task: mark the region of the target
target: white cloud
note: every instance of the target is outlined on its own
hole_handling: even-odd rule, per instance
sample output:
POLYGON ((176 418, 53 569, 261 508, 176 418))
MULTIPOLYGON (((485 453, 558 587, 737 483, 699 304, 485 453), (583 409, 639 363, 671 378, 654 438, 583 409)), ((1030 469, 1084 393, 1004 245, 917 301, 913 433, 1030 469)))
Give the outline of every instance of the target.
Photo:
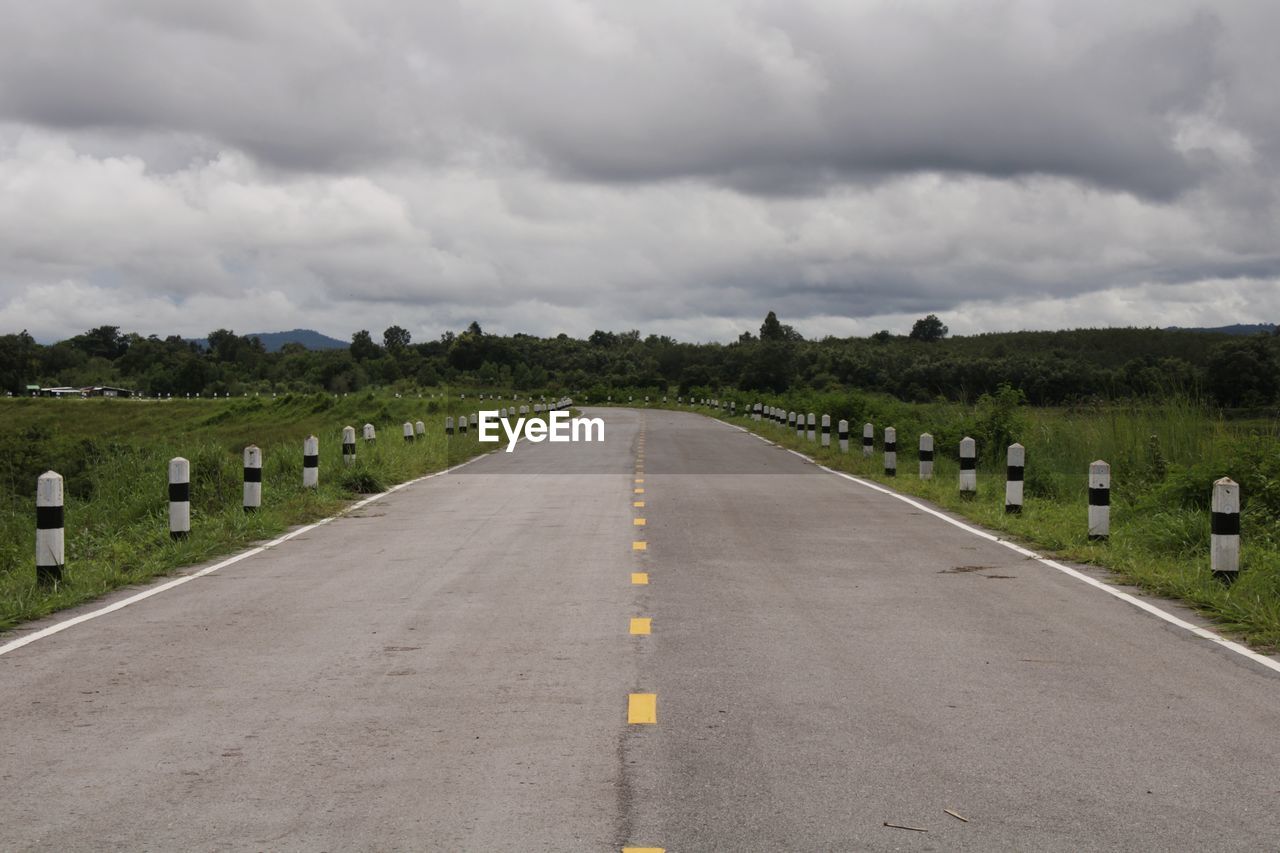
POLYGON ((1280 312, 1265 292, 1280 276, 1279 125, 1271 87, 1280 67, 1263 34, 1280 26, 1280 10, 1243 0, 1143 2, 943 3, 744 2, 601 4, 562 0, 533 3, 236 2, 186 8, 153 0, 19 5, 0 34, 0 331, 24 328, 51 339, 106 322, 146 332, 200 335, 219 325, 249 332, 308 325, 337 336, 398 323, 427 338, 477 319, 492 330, 585 335, 595 328, 633 328, 690 339, 732 339, 771 309, 809 335, 901 329, 923 313, 941 313, 956 332, 1105 322, 1161 325, 1276 320, 1280 312))

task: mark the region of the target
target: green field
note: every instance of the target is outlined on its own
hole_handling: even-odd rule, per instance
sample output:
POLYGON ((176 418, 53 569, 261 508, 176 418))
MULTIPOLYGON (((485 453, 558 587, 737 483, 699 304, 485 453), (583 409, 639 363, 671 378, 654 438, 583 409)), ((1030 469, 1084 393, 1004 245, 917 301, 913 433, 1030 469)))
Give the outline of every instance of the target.
POLYGON ((0 629, 98 596, 117 587, 138 582, 278 534, 290 526, 331 514, 356 497, 452 465, 499 446, 480 444, 474 436, 445 438, 444 417, 508 405, 509 401, 480 402, 469 392, 465 408, 455 390, 446 395, 440 389, 402 397, 363 394, 340 398, 326 394, 183 401, 0 399, 0 421, 6 426, 0 441, 0 629), (36 478, 48 469, 65 476, 67 561, 63 581, 53 590, 36 585, 34 570, 34 494, 36 478), (167 466, 175 455, 191 461, 192 533, 186 541, 171 542, 167 524, 167 466), (250 443, 263 450, 262 511, 246 514, 242 507, 242 451, 250 443), (311 433, 320 438, 320 488, 302 489, 302 441, 311 433), (341 456, 341 429, 349 424, 357 430, 357 460, 345 465, 341 456), (411 443, 403 441, 402 423, 420 420, 426 425, 426 436, 411 443), (374 423, 379 438, 371 444, 358 438, 364 423, 374 423))
POLYGON ((1273 417, 1231 420, 1188 401, 1093 405, 1073 409, 1022 406, 1017 392, 1007 390, 970 406, 955 403, 911 404, 878 395, 808 393, 769 398, 736 398, 739 413, 755 400, 797 411, 832 414, 832 446, 827 450, 769 422, 726 417, 788 447, 799 449, 825 464, 917 496, 1064 559, 1111 568, 1122 578, 1152 592, 1184 600, 1230 633, 1265 651, 1280 648, 1280 422, 1273 417), (1230 588, 1212 578, 1209 560, 1211 483, 1226 475, 1240 483, 1242 498, 1242 571, 1230 588), (1104 543, 1087 539, 1087 475, 1089 463, 1100 458, 1112 466, 1111 538, 1104 543), (1026 447, 1025 509, 1021 515, 1007 515, 1004 508, 1005 451, 1015 440, 1026 447), (974 499, 961 498, 958 487, 958 447, 965 435, 976 438, 979 452, 978 491, 974 499), (936 437, 934 479, 918 479, 918 436, 925 431, 936 437), (882 458, 883 427, 897 429, 897 477, 885 477, 882 458), (860 452, 863 423, 875 424, 875 454, 868 461, 860 452), (841 417, 850 420, 851 452, 842 454, 834 433, 841 417))

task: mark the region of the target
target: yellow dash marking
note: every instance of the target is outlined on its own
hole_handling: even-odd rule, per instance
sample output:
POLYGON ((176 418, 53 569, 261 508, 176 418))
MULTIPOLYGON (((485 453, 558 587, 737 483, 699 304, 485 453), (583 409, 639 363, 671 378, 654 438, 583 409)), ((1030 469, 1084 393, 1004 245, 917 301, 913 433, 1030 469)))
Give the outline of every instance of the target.
POLYGON ((645 501, 633 501, 633 507, 638 508, 645 508, 645 501))
POLYGON ((647 521, 643 518, 635 518, 632 523, 636 526, 645 526, 647 521))
POLYGON ((643 494, 645 491, 645 489, 641 487, 638 487, 633 489, 633 493, 636 494, 643 494))
POLYGON ((647 550, 647 543, 644 541, 633 541, 633 550, 638 551, 642 551, 647 550))
POLYGON ((622 853, 665 853, 665 848, 647 847, 622 847, 622 853))
POLYGON ((649 582, 649 577, 648 573, 642 572, 637 572, 635 573, 631 573, 631 581, 633 585, 647 585, 649 582))
POLYGON ((656 724, 656 694, 633 693, 629 694, 628 711, 628 724, 656 724))
POLYGON ((644 479, 642 478, 637 478, 633 481, 637 484, 642 484, 644 483, 644 479))
POLYGON ((651 617, 639 618, 634 617, 630 619, 630 634, 635 635, 651 635, 651 617))

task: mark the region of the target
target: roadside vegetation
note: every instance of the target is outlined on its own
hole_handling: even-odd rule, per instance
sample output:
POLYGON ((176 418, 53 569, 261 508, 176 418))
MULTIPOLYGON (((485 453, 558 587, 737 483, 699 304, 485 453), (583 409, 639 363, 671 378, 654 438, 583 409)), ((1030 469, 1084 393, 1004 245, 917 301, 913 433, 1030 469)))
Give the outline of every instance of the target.
POLYGON ((0 604, 0 630, 59 609, 277 535, 291 526, 332 514, 362 493, 377 493, 392 485, 455 464, 501 445, 478 443, 474 432, 446 437, 443 418, 511 404, 510 400, 481 402, 468 392, 465 407, 456 390, 432 389, 419 396, 298 394, 213 401, 0 399, 0 604), (56 589, 38 586, 34 574, 34 494, 36 478, 48 469, 64 475, 67 565, 56 589), (167 465, 177 455, 191 460, 192 533, 187 540, 171 541, 168 531, 167 465), (263 494, 261 511, 244 513, 242 451, 250 443, 263 450, 263 494), (302 488, 302 441, 312 433, 320 438, 320 484, 318 489, 302 488), (357 458, 350 466, 342 461, 341 429, 349 424, 357 430, 357 458), (402 424, 423 420, 426 434, 411 443, 404 442, 402 424), (368 444, 359 437, 364 423, 375 424, 377 440, 368 444))

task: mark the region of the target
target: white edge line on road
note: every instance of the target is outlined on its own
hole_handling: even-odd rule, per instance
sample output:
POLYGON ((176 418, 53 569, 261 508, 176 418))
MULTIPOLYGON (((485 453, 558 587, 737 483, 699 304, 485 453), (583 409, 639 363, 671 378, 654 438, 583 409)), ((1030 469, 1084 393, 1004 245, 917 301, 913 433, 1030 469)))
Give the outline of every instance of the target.
POLYGON ((752 435, 766 443, 784 450, 809 462, 822 470, 894 498, 976 536, 1001 545, 1017 553, 1094 587, 1134 607, 1249 659, 1280 674, 1280 661, 1254 651, 1213 631, 1191 623, 1172 614, 1151 603, 1090 576, 1009 541, 967 524, 911 498, 867 480, 827 467, 801 452, 784 447, 753 431, 721 420, 725 425, 752 435))
POLYGON ((425 480, 451 473, 491 454, 483 453, 456 465, 392 486, 385 491, 362 499, 346 507, 337 514, 303 526, 268 542, 237 554, 213 565, 144 590, 134 595, 93 611, 57 623, 0 645, 0 656, 82 623, 114 612, 259 554, 387 496, 399 490, 425 480))

